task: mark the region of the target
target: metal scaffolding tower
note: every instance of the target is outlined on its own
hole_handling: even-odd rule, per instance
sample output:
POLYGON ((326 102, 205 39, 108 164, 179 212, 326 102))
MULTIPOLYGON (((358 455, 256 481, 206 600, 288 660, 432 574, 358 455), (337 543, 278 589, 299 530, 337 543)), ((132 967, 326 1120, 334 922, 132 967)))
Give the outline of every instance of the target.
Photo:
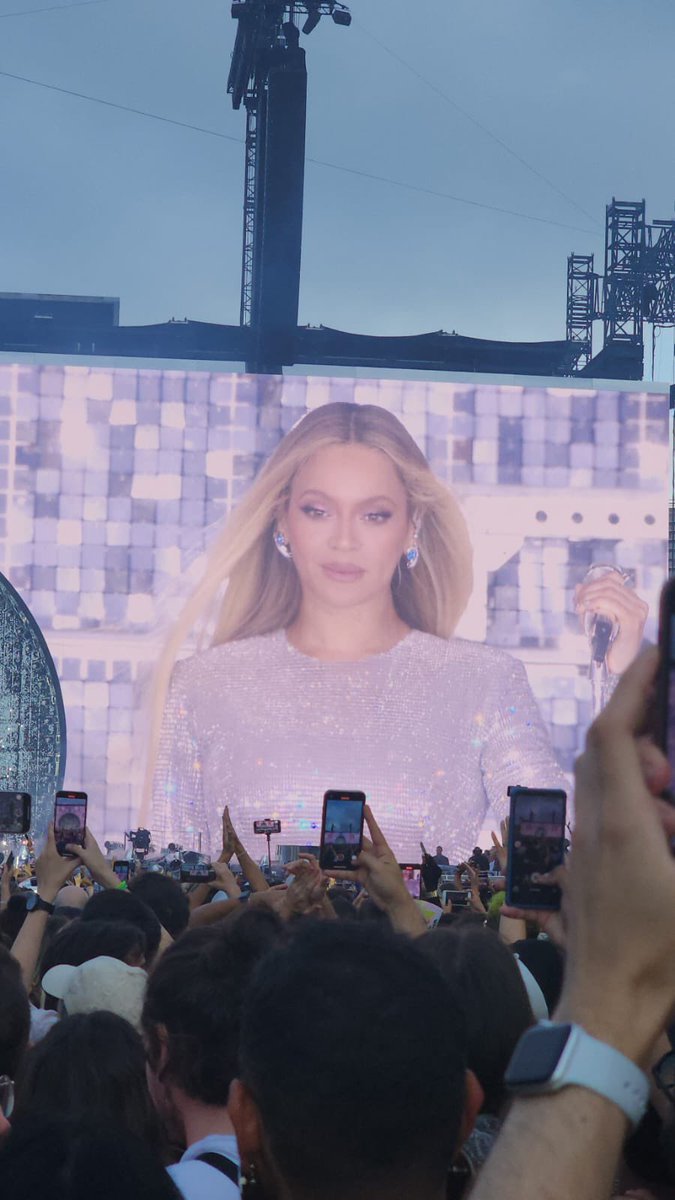
POLYGON ((567 310, 566 333, 568 341, 573 342, 578 346, 576 369, 580 369, 586 366, 592 357, 592 344, 593 322, 598 312, 598 277, 594 270, 594 255, 578 255, 573 253, 568 256, 567 281, 567 310))
POLYGON ((647 225, 645 201, 630 202, 613 199, 606 209, 604 278, 593 273, 593 256, 570 255, 568 259, 567 284, 567 337, 580 347, 573 373, 604 378, 642 379, 644 374, 644 323, 655 327, 675 326, 675 220, 659 220, 647 225), (593 323, 597 318, 603 321, 603 348, 593 358, 590 351, 593 323))
POLYGON ((645 202, 624 202, 613 200, 607 209, 605 249, 604 304, 604 344, 624 342, 643 353, 643 301, 646 237, 645 202))
POLYGON ((336 25, 348 26, 352 19, 347 7, 335 0, 234 0, 231 16, 239 22, 227 87, 235 109, 246 106, 245 187, 240 326, 250 328, 251 349, 247 366, 250 371, 275 373, 294 361, 298 314, 303 214, 307 77, 305 53, 300 46, 300 20, 305 17, 302 32, 309 35, 323 17, 331 17, 336 25))

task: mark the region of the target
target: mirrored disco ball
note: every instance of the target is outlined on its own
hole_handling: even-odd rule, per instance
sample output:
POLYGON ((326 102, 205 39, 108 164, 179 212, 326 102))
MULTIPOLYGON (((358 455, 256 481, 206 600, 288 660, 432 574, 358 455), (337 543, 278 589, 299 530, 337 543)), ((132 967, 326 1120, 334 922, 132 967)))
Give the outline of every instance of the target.
POLYGON ((32 797, 31 835, 38 840, 43 838, 53 813, 54 793, 63 786, 66 757, 66 724, 61 690, 54 663, 41 631, 26 605, 9 581, 0 573, 0 791, 28 791, 32 797))

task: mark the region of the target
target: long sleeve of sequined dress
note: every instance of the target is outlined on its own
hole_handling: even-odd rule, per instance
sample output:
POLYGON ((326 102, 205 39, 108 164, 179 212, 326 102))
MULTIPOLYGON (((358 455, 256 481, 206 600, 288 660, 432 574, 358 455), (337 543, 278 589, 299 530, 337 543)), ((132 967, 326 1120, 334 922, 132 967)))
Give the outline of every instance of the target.
POLYGON ((506 790, 512 785, 569 790, 568 782, 556 758, 536 700, 530 687, 523 663, 509 656, 503 655, 494 661, 496 667, 494 683, 485 705, 488 728, 481 754, 481 768, 484 787, 492 816, 496 820, 508 815, 509 803, 506 790))
POLYGON ((178 663, 174 669, 164 712, 154 780, 150 826, 154 846, 158 849, 165 847, 169 841, 175 841, 186 849, 197 849, 202 835, 202 843, 207 847, 209 840, 208 822, 204 800, 201 755, 195 724, 195 710, 184 683, 185 663, 178 663))

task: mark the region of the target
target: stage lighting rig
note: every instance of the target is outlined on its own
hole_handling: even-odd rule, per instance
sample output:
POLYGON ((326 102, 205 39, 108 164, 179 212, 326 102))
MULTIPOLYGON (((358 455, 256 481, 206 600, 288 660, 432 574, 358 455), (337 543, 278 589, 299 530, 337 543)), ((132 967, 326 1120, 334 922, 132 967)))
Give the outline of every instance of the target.
POLYGON ((297 328, 303 209, 307 80, 305 53, 299 44, 300 26, 304 35, 312 32, 326 15, 338 26, 350 26, 352 18, 348 7, 339 0, 235 0, 230 11, 238 26, 227 87, 235 110, 244 105, 247 114, 243 254, 240 325, 251 327, 253 334, 247 369, 261 373, 276 373, 293 358, 297 328))

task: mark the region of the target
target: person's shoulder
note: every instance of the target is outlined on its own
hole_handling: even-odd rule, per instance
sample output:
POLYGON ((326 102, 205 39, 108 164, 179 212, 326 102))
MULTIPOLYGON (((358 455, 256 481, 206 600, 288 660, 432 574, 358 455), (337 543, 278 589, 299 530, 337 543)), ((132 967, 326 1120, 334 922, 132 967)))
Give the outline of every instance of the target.
POLYGON ((195 1159, 178 1162, 167 1168, 168 1173, 181 1193, 185 1200, 240 1200, 240 1191, 236 1184, 224 1174, 208 1164, 195 1159))
POLYGON ((220 674, 227 676, 242 671, 249 675, 257 667, 268 665, 276 651, 282 646, 282 639, 278 631, 269 634, 225 642, 194 654, 177 662, 174 668, 174 680, 184 688, 190 690, 220 674))
POLYGON ((481 675, 496 672, 500 674, 511 671, 517 674, 523 671, 522 663, 507 652, 493 646, 457 637, 446 639, 416 630, 413 634, 415 652, 421 656, 428 664, 451 668, 461 666, 470 668, 481 675))

